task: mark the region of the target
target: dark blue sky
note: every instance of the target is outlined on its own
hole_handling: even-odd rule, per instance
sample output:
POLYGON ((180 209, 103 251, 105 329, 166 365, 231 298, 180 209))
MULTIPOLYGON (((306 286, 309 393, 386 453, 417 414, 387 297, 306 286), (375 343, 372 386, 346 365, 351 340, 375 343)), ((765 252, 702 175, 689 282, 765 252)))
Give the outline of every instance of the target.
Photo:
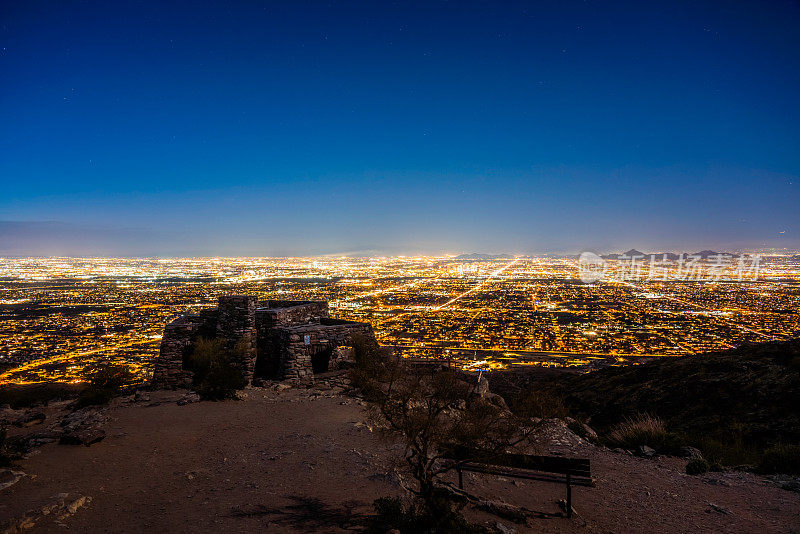
POLYGON ((800 6, 793 2, 419 2, 227 2, 46 2, 10 0, 0 4, 0 178, 0 254, 253 255, 486 251, 520 253, 592 249, 677 249, 800 246, 800 6))

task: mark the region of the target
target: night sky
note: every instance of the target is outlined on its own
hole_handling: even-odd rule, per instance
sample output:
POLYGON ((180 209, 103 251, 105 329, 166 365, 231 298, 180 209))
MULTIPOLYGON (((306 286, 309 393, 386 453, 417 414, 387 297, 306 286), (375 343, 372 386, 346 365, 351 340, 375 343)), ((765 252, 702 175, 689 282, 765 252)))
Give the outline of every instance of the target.
POLYGON ((0 255, 232 255, 387 254, 479 251, 517 253, 640 250, 750 249, 762 246, 800 248, 800 4, 786 1, 746 2, 363 2, 48 2, 9 0, 0 3, 0 255))

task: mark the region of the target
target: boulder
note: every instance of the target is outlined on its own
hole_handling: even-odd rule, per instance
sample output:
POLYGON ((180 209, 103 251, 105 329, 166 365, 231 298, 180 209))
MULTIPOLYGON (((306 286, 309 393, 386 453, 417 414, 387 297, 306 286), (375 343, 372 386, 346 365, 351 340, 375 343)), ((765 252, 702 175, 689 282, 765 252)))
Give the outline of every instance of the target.
POLYGON ((599 438, 598 434, 589 426, 585 423, 582 423, 581 426, 583 433, 581 437, 593 442, 598 442, 599 438))
POLYGON ((20 415, 13 423, 15 426, 22 427, 27 427, 42 423, 46 418, 45 414, 41 412, 37 411, 27 411, 20 415))
POLYGON ((585 423, 580 422, 568 417, 564 419, 564 420, 570 430, 580 437, 588 441, 596 443, 599 441, 599 437, 595 431, 585 423))
POLYGON ((82 445, 89 446, 102 440, 105 436, 105 431, 96 427, 88 427, 66 432, 61 437, 59 443, 69 445, 82 445))
POLYGON ((534 437, 542 443, 546 443, 551 446, 563 446, 572 448, 584 445, 585 443, 583 439, 570 429, 564 420, 556 418, 543 419, 537 426, 534 437))
POLYGON ((0 424, 9 425, 13 425, 19 427, 27 427, 42 423, 45 419, 45 414, 42 412, 34 410, 15 410, 7 406, 0 410, 0 424))
POLYGON ((637 455, 647 458, 652 458, 656 453, 656 451, 650 447, 646 445, 640 445, 636 451, 637 455))
POLYGON ((190 392, 180 398, 177 402, 178 405, 181 406, 197 402, 201 400, 200 396, 196 393, 190 392))
POLYGON ((494 530, 500 534, 516 534, 516 530, 513 526, 507 525, 501 522, 497 521, 494 525, 494 530))
POLYGON ((27 435, 25 439, 29 448, 37 447, 41 445, 58 441, 60 437, 61 433, 55 430, 44 430, 36 432, 27 435))
POLYGON ((505 411, 510 411, 504 398, 500 395, 492 393, 486 393, 484 397, 488 402, 501 409, 505 411))
POLYGON ((60 425, 68 432, 84 427, 97 426, 104 422, 104 418, 97 409, 89 408, 85 408, 73 412, 64 417, 61 422, 60 425))
POLYGON ((16 471, 4 468, 0 470, 0 490, 4 489, 14 484, 20 480, 24 475, 24 473, 20 471, 16 471))
POLYGON ((700 450, 694 447, 688 446, 684 446, 679 448, 678 455, 680 457, 690 459, 699 459, 703 458, 703 454, 700 450))

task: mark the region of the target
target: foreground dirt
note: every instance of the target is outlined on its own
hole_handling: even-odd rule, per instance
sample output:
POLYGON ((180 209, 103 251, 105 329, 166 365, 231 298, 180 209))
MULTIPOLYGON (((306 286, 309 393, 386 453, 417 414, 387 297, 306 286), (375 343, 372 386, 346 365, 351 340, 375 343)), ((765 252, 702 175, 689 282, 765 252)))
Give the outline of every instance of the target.
MULTIPOLYGON (((360 399, 329 391, 248 389, 241 401, 194 403, 178 407, 179 393, 159 392, 142 402, 118 401, 104 411, 106 439, 89 447, 47 444, 19 464, 26 476, 0 492, 0 523, 32 528, 32 532, 207 532, 211 531, 338 532, 360 531, 376 497, 403 494, 400 446, 383 440, 368 427, 360 399)), ((499 522, 520 532, 796 532, 800 522, 800 495, 780 488, 769 480, 749 474, 733 472, 693 477, 682 474, 686 461, 672 458, 642 459, 591 445, 555 429, 547 452, 591 458, 597 486, 573 489, 576 517, 563 518, 555 501, 564 498, 563 486, 543 482, 510 480, 486 475, 464 475, 467 489, 478 496, 506 501, 535 512, 526 526, 470 510, 469 519, 492 526, 499 522)))

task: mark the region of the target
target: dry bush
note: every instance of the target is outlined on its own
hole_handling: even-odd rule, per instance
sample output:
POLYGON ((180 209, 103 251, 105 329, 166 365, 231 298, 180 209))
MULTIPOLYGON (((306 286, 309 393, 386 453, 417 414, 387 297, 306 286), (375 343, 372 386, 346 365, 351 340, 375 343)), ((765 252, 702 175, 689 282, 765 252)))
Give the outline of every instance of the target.
POLYGON ((702 458, 696 458, 691 460, 687 463, 686 470, 687 475, 699 475, 708 472, 711 468, 709 463, 706 459, 702 458))
POLYGON ((187 362, 190 369, 194 372, 193 389, 205 400, 219 400, 236 398, 236 391, 246 386, 246 381, 241 372, 232 366, 233 359, 239 354, 246 350, 246 341, 241 341, 232 349, 228 348, 224 340, 199 338, 195 344, 194 349, 187 362))
POLYGON ((113 398, 121 395, 139 380, 128 365, 105 362, 96 366, 89 374, 89 382, 81 392, 75 404, 75 408, 81 408, 86 406, 107 404, 113 398))
POLYGON ((633 449, 641 445, 646 445, 660 452, 668 452, 680 446, 678 438, 668 431, 662 419, 648 414, 640 413, 634 417, 628 418, 611 428, 604 439, 609 446, 633 449))
POLYGON ((764 473, 776 473, 800 475, 800 445, 780 443, 765 451, 759 465, 759 470, 764 473))
POLYGON ((417 488, 410 488, 422 510, 419 524, 440 532, 456 530, 464 532, 465 524, 459 509, 465 504, 457 502, 441 482, 442 475, 454 469, 456 464, 444 461, 455 448, 479 449, 488 454, 499 454, 527 439, 531 429, 529 420, 520 419, 504 408, 488 401, 475 393, 475 387, 464 380, 453 370, 436 366, 411 367, 399 355, 385 352, 375 345, 358 339, 353 342, 356 367, 350 372, 354 383, 360 387, 370 404, 370 416, 376 426, 394 439, 400 438, 405 446, 404 459, 417 484, 417 488))
POLYGON ((512 404, 513 411, 523 417, 536 417, 545 419, 552 418, 558 418, 563 419, 570 415, 568 410, 562 398, 552 392, 531 388, 525 395, 515 400, 512 404))

